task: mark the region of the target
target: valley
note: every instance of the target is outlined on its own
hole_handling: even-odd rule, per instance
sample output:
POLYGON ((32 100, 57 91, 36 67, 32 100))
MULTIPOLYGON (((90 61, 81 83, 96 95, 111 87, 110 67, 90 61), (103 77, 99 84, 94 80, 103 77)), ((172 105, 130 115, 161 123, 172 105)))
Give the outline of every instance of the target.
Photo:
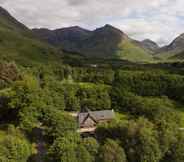
POLYGON ((160 47, 154 42, 148 39, 142 41, 134 40, 122 31, 110 25, 106 25, 93 31, 88 30, 77 26, 53 30, 45 29, 30 29, 15 19, 4 9, 0 7, 0 161, 5 162, 184 162, 184 142, 184 93, 184 40, 182 35, 177 38, 168 46, 160 47))

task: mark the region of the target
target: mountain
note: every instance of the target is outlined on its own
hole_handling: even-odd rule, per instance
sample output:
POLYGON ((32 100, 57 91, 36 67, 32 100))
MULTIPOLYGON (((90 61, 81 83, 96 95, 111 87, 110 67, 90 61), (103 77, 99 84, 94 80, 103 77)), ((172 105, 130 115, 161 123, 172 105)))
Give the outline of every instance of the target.
POLYGON ((58 60, 59 55, 56 54, 56 50, 48 44, 42 42, 34 36, 33 32, 28 28, 24 25, 11 16, 9 12, 4 9, 4 8, 0 7, 0 59, 6 60, 9 61, 15 61, 23 65, 31 65, 41 63, 46 63, 49 61, 54 61, 58 60))
POLYGON ((59 46, 66 51, 70 52, 70 51, 74 52, 73 51, 77 52, 79 44, 78 42, 80 42, 85 39, 89 37, 91 35, 91 31, 87 30, 77 26, 73 26, 73 27, 64 28, 60 29, 52 30, 42 28, 40 29, 33 29, 34 34, 43 40, 49 43, 50 44, 58 47, 59 46))
POLYGON ((129 41, 129 40, 128 36, 119 30, 109 25, 105 25, 104 27, 96 29, 90 36, 80 42, 78 46, 79 47, 79 51, 77 52, 84 54, 85 56, 96 57, 104 57, 108 58, 113 57, 115 56, 115 52, 117 51, 119 47, 118 47, 120 43, 125 41, 129 41))
POLYGON ((145 49, 140 46, 136 41, 130 38, 124 33, 118 29, 110 25, 106 25, 93 31, 90 31, 77 26, 66 28, 53 30, 45 29, 35 29, 31 30, 23 24, 18 21, 7 11, 4 8, 0 7, 0 59, 10 61, 14 61, 22 65, 29 66, 42 63, 61 62, 61 53, 63 50, 66 54, 69 53, 77 53, 89 58, 108 58, 123 59, 138 62, 150 61, 152 58, 145 49), (58 52, 57 48, 62 49, 58 52))
POLYGON ((43 40, 44 40, 53 45, 62 47, 62 49, 66 51, 73 52, 81 53, 85 55, 97 56, 102 55, 101 51, 108 52, 104 54, 108 56, 107 53, 112 52, 111 50, 122 40, 120 39, 124 39, 125 36, 127 40, 129 38, 125 34, 109 25, 107 25, 102 28, 100 28, 94 31, 90 31, 77 26, 59 29, 54 30, 44 29, 33 29, 33 31, 37 36, 43 40), (107 44, 111 46, 103 46, 107 44), (101 54, 97 53, 100 51, 101 54), (107 49, 104 48, 109 48, 107 49))
POLYGON ((167 52, 171 52, 178 53, 184 51, 184 34, 179 35, 176 39, 174 39, 172 43, 167 46, 166 46, 162 48, 161 47, 161 51, 167 52))
POLYGON ((93 31, 91 31, 78 27, 72 27, 61 29, 54 30, 42 29, 33 29, 33 32, 42 40, 44 40, 51 44, 63 49, 64 51, 82 54, 83 55, 87 57, 100 58, 109 58, 124 59, 132 61, 139 61, 139 62, 152 60, 152 57, 147 50, 142 47, 141 43, 130 38, 124 33, 120 30, 110 25, 105 25, 105 26, 97 29, 93 31))
POLYGON ((149 39, 146 39, 141 42, 141 43, 143 47, 144 48, 154 53, 156 53, 159 49, 160 48, 157 43, 156 43, 153 41, 149 39))
POLYGON ((72 26, 74 27, 63 28, 61 29, 51 30, 43 28, 37 29, 33 29, 33 32, 39 37, 53 45, 60 45, 60 43, 64 42, 65 44, 65 41, 69 43, 74 43, 78 41, 81 41, 86 38, 91 34, 91 31, 83 29, 83 28, 76 26, 72 26))
POLYGON ((8 29, 16 31, 17 30, 21 32, 25 32, 28 31, 28 28, 24 25, 16 20, 15 18, 11 16, 9 12, 4 9, 5 8, 0 7, 0 26, 1 28, 5 28, 6 27, 8 29))
POLYGON ((184 34, 181 34, 168 45, 161 48, 159 50, 157 57, 158 57, 162 59, 172 61, 170 60, 175 60, 175 61, 179 60, 183 60, 184 58, 184 34))
POLYGON ((61 61, 61 53, 64 52, 65 56, 68 54, 79 54, 84 57, 90 58, 115 59, 126 60, 136 62, 145 62, 160 61, 175 61, 184 59, 184 33, 179 36, 171 43, 167 46, 160 48, 156 43, 151 40, 147 39, 142 41, 138 41, 130 38, 127 34, 116 28, 108 24, 104 26, 93 31, 90 31, 77 26, 53 30, 45 29, 44 28, 36 29, 31 30, 23 24, 18 21, 7 11, 4 8, 0 7, 0 59, 11 61, 13 60, 23 65, 35 65, 35 64, 55 62, 60 63, 61 61))

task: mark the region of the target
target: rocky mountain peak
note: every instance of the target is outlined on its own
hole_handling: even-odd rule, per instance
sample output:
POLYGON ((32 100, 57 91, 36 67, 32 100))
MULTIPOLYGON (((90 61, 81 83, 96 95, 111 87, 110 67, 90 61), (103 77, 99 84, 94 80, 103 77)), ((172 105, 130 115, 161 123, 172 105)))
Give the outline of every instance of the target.
POLYGON ((184 51, 184 33, 180 35, 175 39, 174 39, 172 43, 167 46, 163 47, 162 50, 163 51, 164 50, 165 51, 180 52, 184 51))
POLYGON ((146 39, 141 42, 141 43, 145 49, 147 49, 153 52, 154 52, 159 49, 159 47, 157 43, 149 39, 146 39))
POLYGON ((113 38, 125 39, 129 39, 127 35, 119 29, 112 26, 113 25, 106 24, 106 25, 102 27, 95 30, 94 32, 97 36, 98 35, 102 37, 113 38))

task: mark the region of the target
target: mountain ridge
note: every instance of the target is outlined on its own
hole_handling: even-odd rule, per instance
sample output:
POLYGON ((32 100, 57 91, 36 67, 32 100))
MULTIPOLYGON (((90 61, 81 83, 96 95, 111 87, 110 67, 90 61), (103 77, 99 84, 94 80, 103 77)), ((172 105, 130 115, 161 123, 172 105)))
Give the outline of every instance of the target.
POLYGON ((87 30, 80 27, 74 27, 64 28, 53 30, 47 30, 49 31, 49 35, 43 36, 44 30, 40 29, 33 29, 33 32, 41 39, 64 50, 64 51, 83 54, 83 55, 89 57, 104 58, 113 58, 128 59, 128 51, 134 58, 136 54, 134 54, 133 50, 136 49, 140 55, 140 60, 143 55, 145 59, 146 58, 150 59, 149 52, 151 53, 150 49, 145 49, 141 44, 141 42, 135 40, 130 38, 129 36, 119 29, 116 28, 111 25, 107 24, 104 26, 96 29, 92 31, 87 30), (57 43, 52 42, 52 39, 53 41, 55 35, 57 35, 57 43), (76 39, 72 37, 73 33, 77 34, 76 35, 76 39), (62 35, 57 34, 59 30, 60 31, 64 33, 59 33, 62 35))
POLYGON ((156 53, 159 49, 160 48, 158 44, 155 42, 149 39, 144 39, 146 40, 141 41, 142 46, 146 49, 148 49, 154 53, 156 53))
POLYGON ((162 59, 172 61, 170 60, 180 61, 184 59, 184 33, 182 34, 181 34, 174 39, 171 43, 165 46, 160 48, 158 51, 158 52, 157 56, 162 59))
POLYGON ((184 52, 184 34, 182 34, 175 39, 172 43, 166 46, 160 48, 156 43, 151 40, 147 39, 142 41, 135 40, 131 38, 125 33, 119 29, 111 25, 107 24, 104 26, 96 29, 92 31, 82 28, 78 26, 74 26, 66 28, 51 30, 45 28, 35 29, 30 29, 23 24, 18 21, 7 11, 0 6, 0 58, 18 60, 22 62, 31 61, 33 60, 37 62, 43 59, 47 62, 51 60, 57 60, 58 56, 59 55, 55 53, 61 53, 64 51, 66 53, 77 53, 90 58, 97 58, 118 59, 127 60, 135 62, 145 62, 175 60, 183 58, 184 52), (27 61, 21 61, 25 59, 27 61))
POLYGON ((172 41, 169 45, 165 46, 160 49, 162 52, 162 50, 167 51, 173 51, 182 52, 180 51, 184 50, 184 33, 182 34, 181 34, 172 41))

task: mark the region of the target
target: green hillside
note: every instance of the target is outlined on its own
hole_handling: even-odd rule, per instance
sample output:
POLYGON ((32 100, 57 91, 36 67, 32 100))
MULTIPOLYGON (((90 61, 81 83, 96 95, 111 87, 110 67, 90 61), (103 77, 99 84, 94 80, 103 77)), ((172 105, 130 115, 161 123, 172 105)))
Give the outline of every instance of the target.
POLYGON ((1 27, 0 28, 0 58, 6 60, 14 60, 19 63, 22 64, 26 64, 24 65, 35 63, 46 63, 49 61, 54 61, 56 60, 55 49, 36 40, 22 35, 13 31, 5 29, 1 27))
POLYGON ((184 57, 183 52, 178 53, 172 52, 162 52, 164 53, 160 53, 156 55, 155 56, 155 60, 156 58, 157 62, 183 62, 184 61, 184 57))
POLYGON ((28 28, 24 25, 19 22, 13 17, 7 12, 9 11, 7 11, 1 7, 0 8, 0 26, 7 29, 15 31, 18 31, 22 33, 30 32, 28 28))
POLYGON ((56 61, 60 58, 58 57, 60 56, 56 55, 56 50, 52 47, 51 46, 41 42, 34 37, 31 31, 22 24, 17 21, 12 17, 4 10, 0 7, 0 59, 7 60, 13 60, 23 65, 31 65, 39 63, 48 63, 48 61, 56 61))
POLYGON ((184 52, 180 52, 180 53, 173 55, 175 56, 170 57, 170 59, 180 60, 184 60, 184 52))
POLYGON ((119 44, 118 49, 116 53, 117 57, 121 59, 127 60, 135 62, 150 62, 154 61, 153 56, 146 51, 142 48, 140 48, 140 47, 133 44, 132 42, 128 41, 123 41, 123 42, 119 44))

